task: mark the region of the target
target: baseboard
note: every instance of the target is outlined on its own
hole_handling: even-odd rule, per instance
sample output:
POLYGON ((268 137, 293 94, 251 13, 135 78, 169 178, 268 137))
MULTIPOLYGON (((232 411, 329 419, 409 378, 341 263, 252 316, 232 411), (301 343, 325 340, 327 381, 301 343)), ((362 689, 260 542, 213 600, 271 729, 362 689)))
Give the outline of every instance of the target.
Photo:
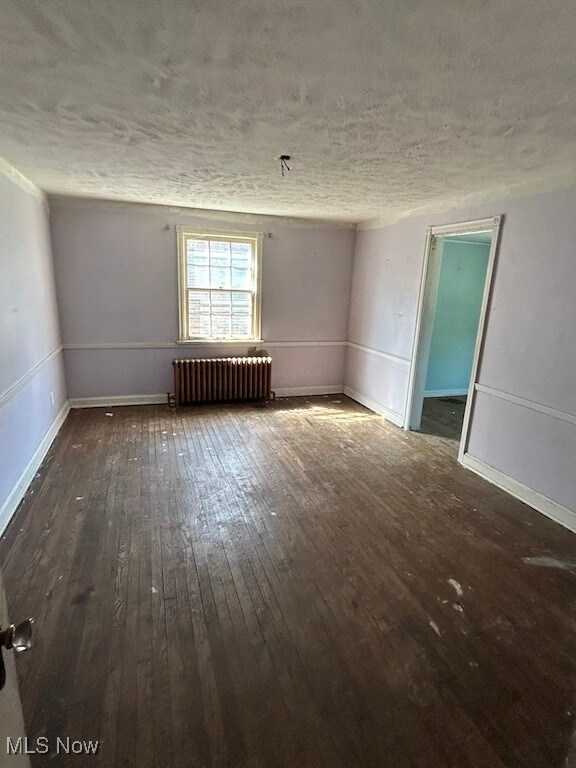
POLYGON ((54 420, 25 468, 0 509, 0 536, 3 533, 23 498, 29 486, 36 474, 66 418, 70 409, 69 403, 67 401, 54 420))
MULTIPOLYGON (((167 403, 167 394, 153 394, 151 395, 107 396, 108 397, 74 398, 69 400, 70 408, 88 408, 158 404, 167 403)), ((274 390, 277 397, 285 397, 341 394, 344 389, 344 385, 333 385, 329 386, 302 387, 288 388, 278 388, 274 390)))
POLYGON ((338 385, 317 386, 307 387, 281 388, 275 388, 274 391, 277 397, 309 396, 316 395, 323 395, 342 394, 344 390, 344 385, 338 385))
POLYGON ((464 454, 461 464, 475 473, 556 522, 576 533, 576 513, 521 483, 479 459, 468 454, 464 454))
POLYGON ((344 388, 344 394, 368 408, 398 426, 403 427, 404 421, 404 416, 384 407, 379 403, 346 386, 344 388))
POLYGON ((468 389, 450 389, 446 390, 432 390, 424 392, 424 398, 435 397, 449 397, 464 396, 468 394, 468 389))
POLYGON ((161 394, 139 395, 113 396, 109 396, 69 399, 70 408, 85 408, 108 407, 120 406, 143 405, 158 404, 167 403, 167 393, 161 394))

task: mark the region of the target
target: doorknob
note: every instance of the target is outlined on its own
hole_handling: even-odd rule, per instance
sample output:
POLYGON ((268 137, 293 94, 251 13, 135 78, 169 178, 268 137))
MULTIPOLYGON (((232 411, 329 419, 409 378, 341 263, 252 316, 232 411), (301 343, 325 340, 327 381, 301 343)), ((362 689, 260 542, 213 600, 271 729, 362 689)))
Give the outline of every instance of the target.
MULTIPOLYGON (((8 626, 5 630, 0 631, 0 649, 4 648, 8 650, 14 649, 15 653, 20 654, 31 648, 33 644, 32 637, 32 631, 34 620, 31 618, 16 625, 12 624, 8 626)), ((0 650, 0 690, 4 687, 6 680, 6 674, 2 650, 0 650)))

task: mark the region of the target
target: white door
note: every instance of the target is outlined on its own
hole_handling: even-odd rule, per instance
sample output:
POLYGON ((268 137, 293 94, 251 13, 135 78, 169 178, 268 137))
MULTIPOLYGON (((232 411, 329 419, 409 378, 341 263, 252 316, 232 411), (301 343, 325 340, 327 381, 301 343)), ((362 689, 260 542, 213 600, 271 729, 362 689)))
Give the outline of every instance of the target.
MULTIPOLYGON (((0 768, 30 768, 29 757, 21 750, 15 754, 9 753, 10 743, 17 746, 19 737, 22 737, 22 743, 25 736, 25 731, 15 666, 14 651, 10 650, 0 649, 3 657, 6 674, 5 686, 0 691, 0 768)), ((2 580, 2 575, 0 570, 0 629, 5 629, 9 624, 6 601, 2 580)))

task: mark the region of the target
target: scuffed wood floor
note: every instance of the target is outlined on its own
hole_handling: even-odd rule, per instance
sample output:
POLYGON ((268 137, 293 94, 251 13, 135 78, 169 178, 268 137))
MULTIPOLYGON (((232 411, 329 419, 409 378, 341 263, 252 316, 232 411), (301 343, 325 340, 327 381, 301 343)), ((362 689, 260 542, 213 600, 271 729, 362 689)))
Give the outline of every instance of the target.
POLYGON ((173 410, 157 406, 72 411, 30 491, 0 544, 0 555, 12 618, 36 617, 36 647, 17 661, 29 735, 101 740, 97 757, 34 756, 34 766, 290 768, 562 768, 574 764, 573 737, 576 715, 576 575, 570 571, 531 565, 523 559, 542 556, 576 563, 576 536, 457 465, 449 437, 404 432, 342 396, 280 400, 270 406, 236 405, 173 410))

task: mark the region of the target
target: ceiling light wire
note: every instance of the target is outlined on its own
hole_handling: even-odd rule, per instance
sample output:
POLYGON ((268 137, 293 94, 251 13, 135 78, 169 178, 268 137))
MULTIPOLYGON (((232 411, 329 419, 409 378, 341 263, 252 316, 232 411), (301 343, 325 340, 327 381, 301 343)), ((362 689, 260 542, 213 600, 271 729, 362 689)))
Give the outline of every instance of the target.
POLYGON ((291 160, 291 155, 281 155, 278 159, 280 160, 281 172, 283 178, 285 175, 285 170, 289 171, 291 170, 287 162, 291 160))

